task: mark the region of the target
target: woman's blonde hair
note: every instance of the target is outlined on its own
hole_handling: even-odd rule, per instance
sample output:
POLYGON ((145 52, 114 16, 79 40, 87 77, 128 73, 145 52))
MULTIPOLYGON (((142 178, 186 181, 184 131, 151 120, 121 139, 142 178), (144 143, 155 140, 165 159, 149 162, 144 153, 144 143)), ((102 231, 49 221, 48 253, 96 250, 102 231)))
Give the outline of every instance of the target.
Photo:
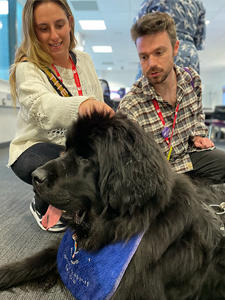
POLYGON ((52 63, 52 59, 50 55, 43 50, 35 32, 34 15, 34 10, 39 4, 49 2, 53 2, 60 6, 64 11, 68 19, 71 17, 70 20, 71 29, 70 34, 70 41, 69 50, 74 49, 77 43, 75 38, 74 31, 74 19, 70 8, 66 0, 27 0, 24 7, 23 12, 22 20, 23 24, 23 40, 20 46, 17 50, 15 54, 15 59, 13 64, 10 69, 10 76, 9 78, 11 94, 13 101, 14 105, 16 105, 17 92, 16 91, 16 68, 18 63, 25 60, 34 63, 37 67, 42 68, 50 67, 52 63))

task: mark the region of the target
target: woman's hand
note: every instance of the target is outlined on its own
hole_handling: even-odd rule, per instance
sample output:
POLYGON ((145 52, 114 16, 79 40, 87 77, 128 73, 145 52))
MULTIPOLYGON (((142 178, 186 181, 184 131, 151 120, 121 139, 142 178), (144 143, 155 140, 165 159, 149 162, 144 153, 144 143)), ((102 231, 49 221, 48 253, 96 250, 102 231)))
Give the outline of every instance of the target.
POLYGON ((78 112, 80 116, 88 115, 90 116, 93 111, 101 112, 105 114, 110 114, 111 118, 115 113, 114 110, 109 106, 105 103, 97 100, 93 98, 89 98, 80 104, 78 112))

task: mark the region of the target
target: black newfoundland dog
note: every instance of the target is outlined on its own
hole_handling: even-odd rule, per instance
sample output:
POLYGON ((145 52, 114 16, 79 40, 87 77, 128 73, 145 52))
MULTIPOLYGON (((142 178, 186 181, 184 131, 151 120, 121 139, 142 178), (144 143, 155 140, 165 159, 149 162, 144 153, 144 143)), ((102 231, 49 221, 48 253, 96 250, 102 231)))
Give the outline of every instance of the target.
MULTIPOLYGON (((111 245, 123 244, 115 251, 117 261, 126 261, 126 255, 130 257, 129 262, 122 265, 122 272, 118 271, 119 280, 115 279, 115 284, 111 283, 110 266, 105 265, 107 270, 106 274, 102 276, 110 284, 114 285, 113 292, 109 290, 108 299, 133 300, 208 300, 225 299, 225 256, 224 229, 220 217, 210 205, 223 202, 221 193, 212 188, 192 182, 187 176, 174 173, 154 140, 132 121, 119 113, 112 117, 94 112, 90 117, 79 118, 68 133, 65 152, 62 157, 49 162, 36 170, 33 174, 33 186, 37 195, 56 207, 63 210, 70 229, 66 234, 74 243, 74 250, 69 248, 71 255, 63 252, 66 246, 65 239, 57 259, 57 248, 53 247, 23 261, 0 267, 0 289, 5 289, 48 273, 56 267, 56 260, 66 264, 65 270, 69 272, 72 264, 75 269, 79 261, 75 259, 80 250, 91 255, 99 252, 111 245), (122 255, 122 250, 134 237, 139 237, 139 242, 131 256, 129 251, 122 255)), ((75 270, 73 275, 68 277, 75 283, 79 281, 79 290, 86 289, 90 283, 77 275, 75 270)), ((76 299, 105 299, 105 296, 77 295, 76 299)), ((85 273, 89 271, 85 264, 85 273)), ((107 260, 111 260, 110 253, 107 260)))

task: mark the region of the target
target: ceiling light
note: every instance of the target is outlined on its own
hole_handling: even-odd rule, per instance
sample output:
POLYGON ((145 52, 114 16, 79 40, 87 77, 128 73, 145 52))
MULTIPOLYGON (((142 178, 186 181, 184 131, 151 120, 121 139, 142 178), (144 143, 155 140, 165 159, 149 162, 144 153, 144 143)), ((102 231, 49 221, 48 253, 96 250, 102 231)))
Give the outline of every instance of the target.
POLYGON ((210 20, 205 20, 205 24, 208 25, 210 24, 210 20))
POLYGON ((8 1, 0 1, 0 15, 8 15, 8 1))
POLYGON ((80 25, 83 30, 106 30, 106 26, 104 20, 79 20, 80 25))
POLYGON ((112 47, 110 46, 92 46, 92 50, 97 53, 111 53, 112 51, 112 47))

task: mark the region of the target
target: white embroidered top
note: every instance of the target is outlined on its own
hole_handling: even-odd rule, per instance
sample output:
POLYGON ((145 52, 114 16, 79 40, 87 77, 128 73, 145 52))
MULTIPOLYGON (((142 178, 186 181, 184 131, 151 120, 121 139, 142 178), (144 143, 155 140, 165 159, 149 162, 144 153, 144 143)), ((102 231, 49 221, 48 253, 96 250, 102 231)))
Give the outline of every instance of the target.
POLYGON ((77 50, 75 50, 77 61, 76 66, 84 96, 78 96, 78 92, 74 80, 73 74, 71 69, 66 69, 56 65, 64 84, 73 96, 71 97, 62 97, 57 93, 50 83, 46 75, 32 63, 28 62, 22 62, 18 64, 16 71, 16 84, 18 96, 18 100, 20 107, 17 118, 17 127, 16 134, 10 145, 8 166, 12 165, 15 161, 24 151, 35 143, 46 142, 52 142, 63 146, 65 142, 65 135, 66 131, 73 121, 77 118, 79 105, 84 101, 91 97, 97 100, 103 101, 103 93, 92 60, 88 54, 77 50))

